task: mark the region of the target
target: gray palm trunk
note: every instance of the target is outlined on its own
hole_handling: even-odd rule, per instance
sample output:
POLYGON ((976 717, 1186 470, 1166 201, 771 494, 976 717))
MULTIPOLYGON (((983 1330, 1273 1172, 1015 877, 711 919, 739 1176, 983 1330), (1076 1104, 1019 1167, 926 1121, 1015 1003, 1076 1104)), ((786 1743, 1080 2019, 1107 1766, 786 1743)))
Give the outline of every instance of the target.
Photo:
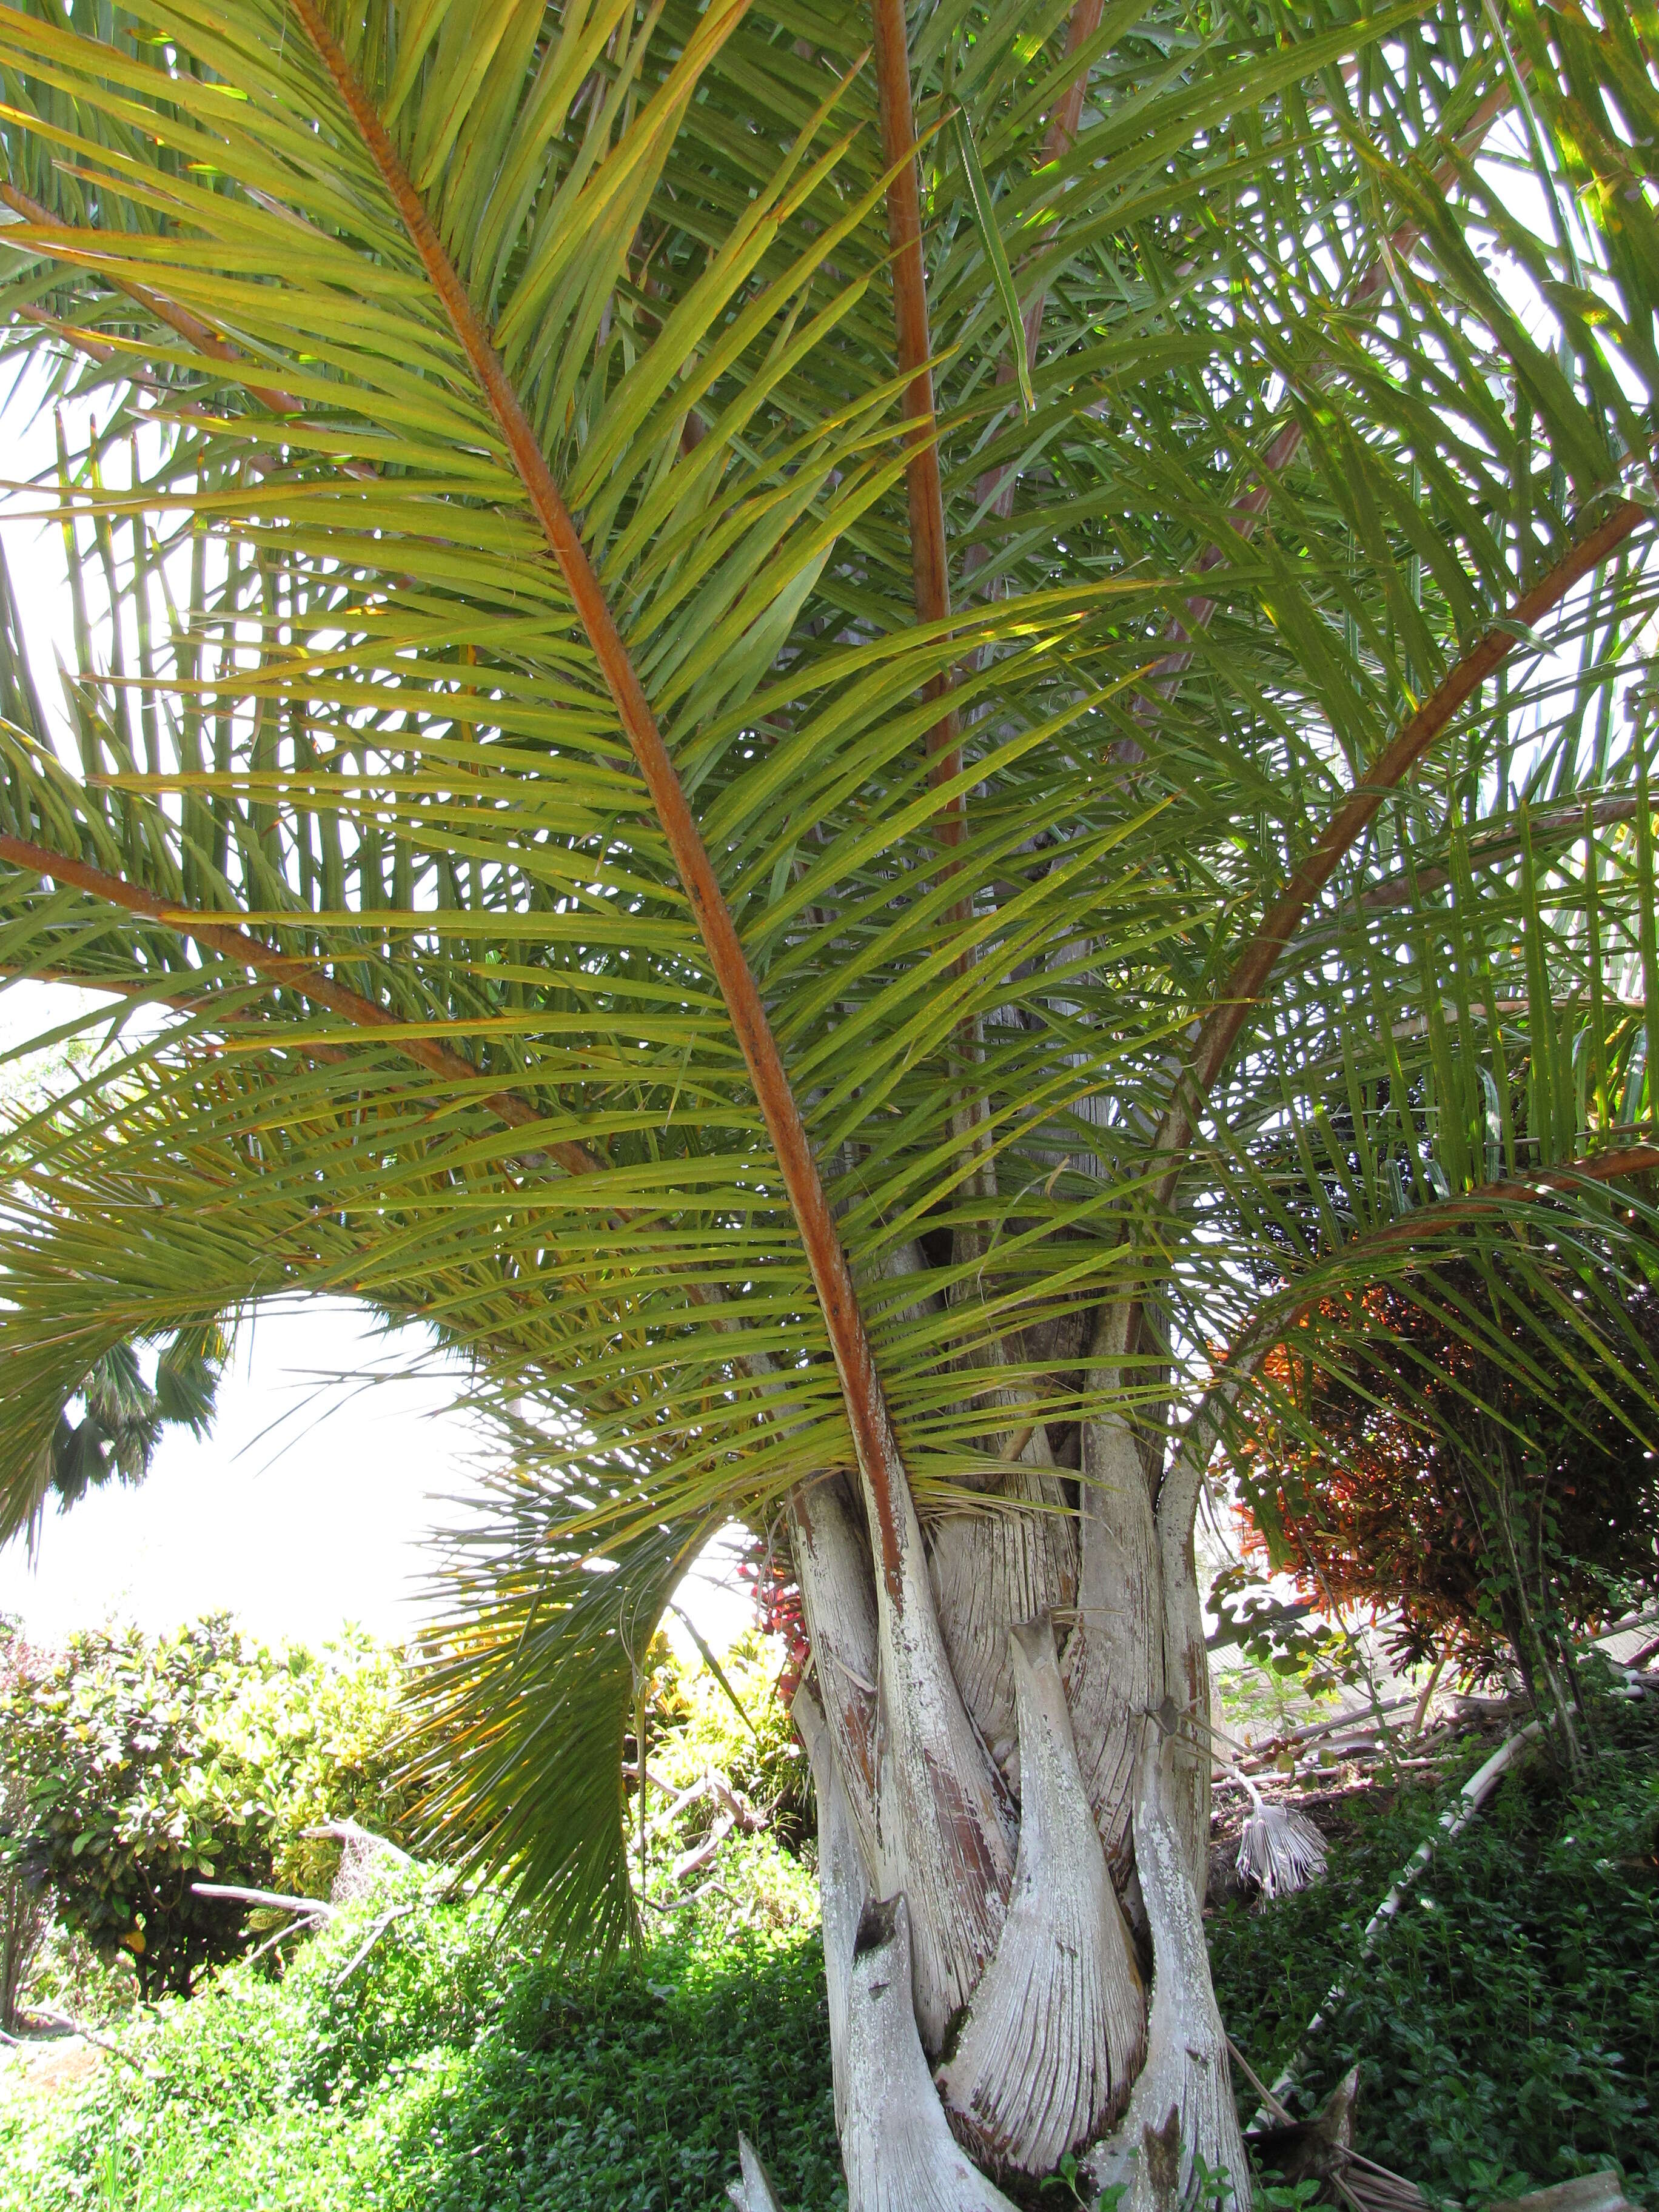
MULTIPOLYGON (((811 1760, 819 1815, 819 1867, 836 2112, 853 2212, 1004 2204, 994 2178, 1048 2176, 1071 2154, 1086 2187, 1127 2181, 1132 2206, 1163 2204, 1188 2186, 1197 2156, 1249 2203, 1248 2173, 1200 1919, 1208 1832, 1207 1671, 1194 1559, 1194 1522, 1211 1424, 1198 1420, 1165 1467, 1162 1438, 1108 1418, 1083 1425, 1077 1474, 1055 1467, 1047 1428, 1036 1425, 988 1510, 948 1512, 924 1532, 907 1498, 898 1575, 882 1572, 869 1534, 874 1504, 840 1474, 801 1487, 789 1503, 789 1538, 811 1641, 812 1664, 793 1711, 811 1760)), ((1103 1315, 1093 1348, 1095 1389, 1115 1389, 1127 1313, 1103 1315)), ((745 2182, 737 2202, 763 2203, 745 2182)))

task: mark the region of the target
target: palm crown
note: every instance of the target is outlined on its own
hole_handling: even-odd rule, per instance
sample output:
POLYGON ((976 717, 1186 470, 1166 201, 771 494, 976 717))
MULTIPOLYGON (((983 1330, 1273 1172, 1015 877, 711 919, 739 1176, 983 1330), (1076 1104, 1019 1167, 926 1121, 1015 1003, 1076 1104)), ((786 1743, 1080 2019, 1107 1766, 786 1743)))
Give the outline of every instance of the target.
POLYGON ((1382 7, 934 5, 914 16, 809 5, 581 5, 35 1, 0 12, 10 338, 74 401, 50 498, 82 596, 64 739, 36 696, 13 611, 0 647, 0 963, 118 991, 165 1018, 10 1140, 3 1232, 10 1521, 64 1397, 114 1346, 198 1326, 278 1290, 345 1291, 463 1346, 513 1451, 492 1509, 451 1557, 439 1810, 476 1824, 572 1923, 616 1931, 629 1914, 617 1759, 639 1659, 686 1560, 730 1516, 765 1530, 799 1484, 856 1467, 879 1524, 884 1481, 934 1511, 1005 1497, 1010 1464, 1111 1407, 1158 1428, 1199 1407, 1222 1346, 1248 1355, 1332 1285, 1479 1249, 1505 1297, 1565 1304, 1645 1210, 1612 1179, 1652 1168, 1644 1012, 1656 963, 1645 694, 1659 90, 1637 19, 1454 0, 1382 7), (1087 1348, 1109 1313, 1132 1314, 1109 1365, 1087 1348))

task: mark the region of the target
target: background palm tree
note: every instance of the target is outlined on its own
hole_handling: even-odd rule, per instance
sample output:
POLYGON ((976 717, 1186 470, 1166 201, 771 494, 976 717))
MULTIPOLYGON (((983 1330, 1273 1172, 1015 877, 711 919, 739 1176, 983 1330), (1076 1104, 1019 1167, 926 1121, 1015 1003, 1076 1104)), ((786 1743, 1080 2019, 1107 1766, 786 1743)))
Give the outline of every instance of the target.
POLYGON ((1 1236, 9 1432, 37 1449, 75 1377, 113 1346, 295 1288, 349 1291, 467 1348, 511 1461, 441 1583, 452 1655, 432 1672, 431 1815, 518 1875, 564 1934, 614 1942, 632 1923, 620 1753, 655 1623, 690 1558, 730 1517, 768 1534, 801 1588, 813 1664, 793 1711, 814 1757, 838 2117, 853 2207, 1001 2204, 992 2172, 1131 2177, 1137 2204, 1182 2196, 1198 2154, 1249 2189, 1199 1916, 1211 1760, 1192 1522, 1212 1445, 1296 1303, 1357 1277, 1431 1286, 1437 1252, 1488 1250, 1553 1311, 1618 1293, 1655 1164, 1644 1013, 1656 968, 1646 663, 1659 87, 1634 19, 1480 4, 1005 6, 582 4, 37 0, 0 12, 11 341, 72 400, 50 495, 81 597, 62 745, 8 648, 0 961, 125 992, 169 1018, 17 1136, 1 1236), (1352 1122, 1340 1208, 1321 1175, 1333 1110, 1352 1122))

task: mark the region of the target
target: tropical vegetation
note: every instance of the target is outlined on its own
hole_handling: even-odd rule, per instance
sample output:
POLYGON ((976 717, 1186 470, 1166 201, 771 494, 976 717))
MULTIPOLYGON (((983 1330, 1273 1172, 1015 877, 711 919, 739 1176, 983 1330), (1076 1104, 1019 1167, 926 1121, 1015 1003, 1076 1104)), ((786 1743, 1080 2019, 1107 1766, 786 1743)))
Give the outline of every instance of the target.
POLYGON ((439 1580, 422 1815, 444 1848, 507 1871, 557 1937, 604 1952, 635 1928, 623 1753, 644 1747, 652 1638, 688 1561, 736 1518, 799 1589, 811 1666, 791 1711, 815 1763, 836 2117, 852 2209, 993 2206, 1061 2171, 1148 2206, 1205 2168, 1249 2187, 1199 1914, 1211 1757, 1192 1527, 1211 1455, 1285 1330, 1355 1286, 1384 1280, 1510 1376, 1545 1382, 1534 1318, 1647 1419, 1655 1394, 1627 1294, 1644 1286, 1656 1146, 1645 1015, 1657 969, 1650 805, 1656 75, 1641 12, 1475 0, 1073 0, 1045 5, 497 0, 27 0, 0 13, 7 343, 62 411, 58 465, 40 501, 68 549, 77 650, 54 721, 12 623, 0 648, 0 963, 123 995, 149 1018, 60 1098, 12 1129, 3 1206, 6 1526, 27 1520, 59 1411, 115 1347, 205 1328, 270 1294, 344 1290, 462 1348, 504 1447, 492 1499, 439 1580))
MULTIPOLYGON (((1346 1338, 1346 1367, 1301 1358, 1294 1333, 1265 1362, 1299 1410, 1292 1430, 1266 1411, 1235 1446, 1251 1550, 1294 1573, 1310 1605, 1358 1606, 1389 1618, 1391 1656, 1406 1667, 1449 1660, 1476 1680, 1513 1670, 1540 1705, 1554 1708, 1551 1683, 1571 1680, 1574 1643, 1599 1625, 1633 1610, 1651 1589, 1659 1545, 1659 1478, 1644 1409, 1601 1372, 1589 1339, 1562 1343, 1550 1391, 1541 1391, 1384 1283, 1358 1293, 1358 1311, 1325 1310, 1316 1318, 1322 1335, 1346 1338)), ((1629 1300, 1630 1321, 1652 1345, 1659 1345, 1659 1305, 1640 1291, 1629 1300)), ((1439 1280, 1472 1304, 1482 1296, 1479 1277, 1453 1261, 1439 1270, 1439 1280)), ((1560 1325, 1553 1318, 1529 1328, 1540 1365, 1560 1325)), ((1512 1342, 1521 1332, 1512 1316, 1504 1325, 1512 1342)))
POLYGON ((338 1843, 306 1832, 353 1819, 381 1832, 397 1826, 400 1674, 394 1655, 357 1637, 319 1656, 298 1646, 278 1653, 251 1643, 224 1617, 213 1617, 157 1638, 120 1626, 76 1632, 58 1650, 34 1651, 9 1632, 0 1685, 0 1798, 8 1814, 0 1838, 0 1871, 20 1914, 33 1905, 37 1943, 40 1909, 106 1962, 130 1960, 140 1999, 189 1995, 205 1971, 248 1949, 246 1899, 200 1893, 198 1884, 325 1896, 341 1856, 338 1843))
MULTIPOLYGON (((105 2021, 105 2032, 137 2066, 108 2055, 77 2089, 0 2074, 0 2212, 66 2212, 91 2203, 159 2212, 335 2212, 362 2205, 399 2212, 725 2212, 730 2143, 740 2129, 758 2144, 787 2212, 843 2212, 810 1854, 780 1851, 775 1829, 725 1844, 714 1887, 673 1916, 652 1913, 645 1948, 605 1969, 559 1963, 494 1884, 430 1902, 428 1875, 391 1866, 277 1977, 269 1960, 219 1970, 191 2002, 105 2021)), ((1649 1710, 1595 1701, 1604 1750, 1592 1789, 1578 1794, 1541 1758, 1513 1775, 1484 1816, 1443 1853, 1361 1975, 1353 1972, 1364 1920, 1435 1822, 1473 1753, 1460 1746, 1436 1777, 1361 1793, 1323 1811, 1334 1848, 1325 1879, 1271 1905, 1236 1899, 1208 1920, 1219 2002, 1236 2041, 1265 2079, 1291 2057, 1334 1981, 1348 1986, 1307 2052, 1292 2104, 1304 2112, 1358 2064, 1357 2147, 1419 2180, 1434 2204, 1480 2206, 1613 2165, 1636 2203, 1659 2192, 1659 1804, 1649 1710)), ((664 1768, 692 1776, 732 1755, 747 1732, 706 1671, 659 1670, 664 1768)), ((787 1718, 740 1665, 738 1686, 763 1739, 782 1734, 787 1718)), ((1302 2212, 1317 2185, 1258 2179, 1267 2204, 1302 2212)), ((653 1886, 696 1824, 696 1809, 651 1844, 653 1886)), ((1059 2183, 1036 2203, 1073 2202, 1059 2183)), ((1255 2099, 1237 2081, 1242 2116, 1255 2099)))

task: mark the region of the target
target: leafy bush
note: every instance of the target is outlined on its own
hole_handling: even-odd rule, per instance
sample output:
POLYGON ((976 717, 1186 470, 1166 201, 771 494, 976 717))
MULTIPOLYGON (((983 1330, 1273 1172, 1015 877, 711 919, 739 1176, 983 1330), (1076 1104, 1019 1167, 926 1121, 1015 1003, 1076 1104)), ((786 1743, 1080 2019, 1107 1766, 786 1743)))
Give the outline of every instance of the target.
POLYGON ((337 1844, 305 1836, 305 1829, 347 1818, 397 1841, 407 1803, 399 1777, 404 1671, 397 1652, 362 1632, 349 1629, 317 1653, 302 1645, 251 1651, 232 1700, 216 1724, 219 1742, 259 1779, 260 1793, 272 1810, 273 1880, 278 1890, 325 1896, 340 1856, 337 1844))
POLYGON ((0 1685, 0 1774, 20 1801, 9 1859, 34 1886, 50 1885, 63 1923, 106 1960, 124 1951, 133 1959, 142 1994, 187 1994, 203 1968, 240 1950, 246 1913, 239 1906, 193 1895, 197 1881, 325 1892, 338 1857, 338 1845, 304 1837, 307 1826, 349 1816, 382 1832, 395 1829, 401 1806, 394 1772, 402 1671, 395 1655, 359 1635, 315 1655, 301 1648, 274 1651, 247 1644, 225 1620, 215 1619, 154 1640, 132 1629, 87 1631, 0 1685))
MULTIPOLYGON (((398 1870, 312 1942, 281 1983, 238 1966, 188 2008, 170 2006, 129 2048, 143 2053, 143 2074, 110 2064, 73 2105, 0 2103, 0 2212, 65 2212, 100 2201, 150 2212, 336 2212, 372 2204, 380 2212, 722 2212, 740 2127, 760 2142, 788 2212, 836 2212, 844 2207, 830 2090, 821 1951, 811 1925, 779 1932, 732 1908, 677 1926, 640 1959, 599 1973, 565 1969, 541 1954, 534 1931, 489 1891, 408 1914, 342 1985, 343 1972, 383 1912, 420 1891, 420 1873, 398 1870)), ((763 1838, 737 1850, 729 1883, 739 1895, 787 1877, 763 1838)), ((798 1902, 810 1902, 810 1883, 797 1869, 798 1902)))
POLYGON ((1478 1677, 1518 1660, 1530 1686, 1537 1670, 1569 1669, 1571 1639, 1653 1583, 1659 1539, 1659 1478, 1650 1382, 1659 1358, 1659 1294, 1644 1288, 1624 1299, 1623 1334, 1616 1340, 1567 1307, 1568 1319, 1517 1305, 1498 1307, 1491 1280, 1471 1264, 1448 1261, 1431 1279, 1437 1296, 1380 1284, 1322 1304, 1262 1364, 1272 1389, 1235 1449, 1252 1540, 1322 1607, 1357 1601, 1398 1616, 1393 1640, 1401 1663, 1418 1665, 1449 1649, 1478 1677), (1491 1342, 1478 1347, 1461 1336, 1455 1317, 1467 1310, 1488 1314, 1491 1342), (1326 1364, 1345 1330, 1352 1336, 1341 1364, 1326 1364))
MULTIPOLYGON (((646 1948, 604 1972, 561 1966, 492 1888, 432 1902, 429 1872, 398 1867, 299 1953, 283 1978, 237 1963, 188 2007, 167 2002, 121 2038, 143 2070, 110 2064, 76 2097, 0 2100, 0 2212, 722 2212, 739 2127, 759 2143, 788 2212, 845 2212, 834 2140, 822 1972, 810 1858, 768 1835, 730 1838, 720 1858, 720 1889, 685 1911, 653 1916, 646 1948), (412 1906, 355 1967, 364 1938, 398 1905, 412 1906)), ((1442 1808, 1443 1790, 1382 1789, 1343 1820, 1324 1883, 1259 1911, 1226 1907, 1209 1922, 1223 2018, 1259 2070, 1276 2072, 1339 1973, 1354 1984, 1320 2040, 1297 2102, 1310 2107, 1352 2062, 1362 2065, 1359 2147, 1419 2179, 1437 2202, 1476 2204, 1616 2160, 1634 2197, 1659 2200, 1659 1714, 1600 1705, 1594 1786, 1575 1793, 1541 1759, 1522 1769, 1433 1869, 1362 1974, 1353 1972, 1363 1923, 1442 1808)), ((761 1746, 702 1670, 661 1669, 650 1756, 690 1778, 716 1763, 757 1802, 766 1797, 764 1688, 775 1648, 761 1643, 728 1671, 763 1739, 761 1746), (760 1764, 741 1768, 739 1736, 760 1764)), ((1306 2186, 1262 2192, 1263 2212, 1309 2212, 1306 2186)))
POLYGON ((20 1675, 3 1698, 4 1764, 22 1785, 26 1811, 12 1850, 32 1879, 52 1885, 62 1917, 106 1958, 123 1948, 133 1955, 143 1995, 163 1989, 186 1995, 204 1966, 234 1954, 245 1915, 240 1907, 194 1895, 198 1880, 264 1887, 270 1880, 272 1813, 260 1796, 258 1774, 220 1741, 215 1726, 247 1663, 241 1640, 225 1620, 213 1619, 154 1641, 133 1629, 81 1632, 34 1674, 20 1675))
MULTIPOLYGON (((18 1842, 27 1815, 27 1793, 21 1777, 0 1766, 0 2033, 14 2033, 18 2024, 17 2006, 23 1983, 39 1952, 47 1922, 47 1892, 23 1863, 18 1842)), ((0 1617, 0 1704, 29 1671, 33 1656, 11 1620, 0 1617)))

